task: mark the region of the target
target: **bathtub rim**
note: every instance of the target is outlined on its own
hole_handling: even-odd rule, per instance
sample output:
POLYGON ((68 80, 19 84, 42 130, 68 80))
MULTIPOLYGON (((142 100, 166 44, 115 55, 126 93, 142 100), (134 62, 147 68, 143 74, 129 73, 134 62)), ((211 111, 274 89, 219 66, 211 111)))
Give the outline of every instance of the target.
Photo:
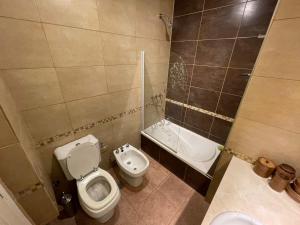
MULTIPOLYGON (((164 144, 160 142, 154 138, 153 137, 142 130, 141 133, 142 135, 152 141, 159 146, 174 156, 178 159, 185 163, 189 166, 194 169, 200 173, 204 176, 210 179, 214 178, 209 174, 204 172, 198 168, 194 165, 192 163, 176 154, 177 153, 164 144)), ((211 166, 214 164, 221 152, 220 150, 216 148, 216 155, 213 160, 213 162, 211 166)), ((218 145, 222 146, 221 144, 218 145)), ((145 131, 147 129, 146 127, 145 131)), ((197 135, 201 136, 198 134, 197 134, 197 135)), ((190 132, 192 132, 191 130, 190 132)))

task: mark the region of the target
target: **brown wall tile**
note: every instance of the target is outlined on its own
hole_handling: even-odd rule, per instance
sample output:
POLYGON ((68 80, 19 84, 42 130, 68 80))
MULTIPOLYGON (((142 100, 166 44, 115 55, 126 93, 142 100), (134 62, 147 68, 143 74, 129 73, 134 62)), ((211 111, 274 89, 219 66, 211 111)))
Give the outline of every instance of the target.
POLYGON ((232 123, 218 118, 214 118, 214 119, 211 130, 211 134, 214 136, 218 137, 223 140, 225 142, 229 134, 232 124, 232 123))
POLYGON ((265 1, 257 0, 255 1, 251 1, 247 2, 240 30, 238 35, 241 37, 247 37, 252 36, 263 35, 266 33, 275 8, 277 3, 277 0, 271 0, 265 1), (255 12, 252 10, 255 9, 255 12))
POLYGON ((229 117, 234 118, 239 106, 241 99, 241 97, 239 96, 231 95, 223 93, 222 93, 218 104, 216 112, 222 115, 228 116, 229 117))
POLYGON ((210 129, 213 119, 213 117, 209 115, 199 112, 189 109, 187 109, 185 115, 185 119, 184 121, 185 123, 201 130, 204 131, 208 132, 210 129))
POLYGON ((215 8, 228 5, 237 4, 242 3, 248 1, 246 0, 207 0, 209 1, 205 1, 205 4, 204 9, 208 9, 215 8))
POLYGON ((252 71, 251 70, 243 69, 233 69, 229 68, 227 72, 225 81, 223 87, 222 92, 226 92, 227 93, 236 95, 243 96, 246 86, 250 77, 252 71))
POLYGON ((182 42, 172 42, 171 49, 171 55, 174 54, 174 56, 170 58, 170 62, 173 63, 179 60, 178 58, 180 57, 184 60, 183 61, 182 63, 187 64, 193 64, 195 56, 197 43, 196 41, 186 41, 182 42))
POLYGON ((236 37, 243 14, 245 6, 245 4, 240 4, 238 5, 225 7, 207 11, 203 12, 203 17, 201 23, 201 27, 199 39, 208 39, 227 38, 231 38, 236 37))
POLYGON ((198 107, 214 112, 216 109, 218 99, 219 95, 219 92, 212 91, 198 88, 191 87, 188 101, 188 104, 198 107))
POLYGON ((197 51, 196 60, 196 64, 199 65, 220 66, 227 66, 228 63, 230 58, 234 41, 233 39, 224 39, 222 40, 213 40, 199 41, 197 51))
POLYGON ((170 117, 179 121, 183 121, 183 120, 184 110, 183 112, 184 107, 182 106, 177 105, 169 102, 166 102, 165 110, 165 114, 167 118, 170 117))
POLYGON ((191 86, 197 87, 205 89, 217 91, 221 91, 222 86, 224 79, 226 71, 226 68, 222 68, 203 66, 195 66, 191 83, 191 86))
POLYGON ((174 16, 176 16, 191 13, 203 10, 204 0, 188 0, 190 1, 182 0, 177 0, 175 1, 174 10, 174 16))
POLYGON ((252 38, 238 38, 235 45, 233 54, 231 59, 230 64, 231 67, 242 68, 247 68, 252 69, 254 65, 263 41, 264 40, 259 38, 256 37, 252 38))
POLYGON ((198 40, 198 35, 200 24, 202 13, 194 13, 196 14, 191 14, 179 17, 173 19, 172 37, 172 41, 194 40, 198 40))

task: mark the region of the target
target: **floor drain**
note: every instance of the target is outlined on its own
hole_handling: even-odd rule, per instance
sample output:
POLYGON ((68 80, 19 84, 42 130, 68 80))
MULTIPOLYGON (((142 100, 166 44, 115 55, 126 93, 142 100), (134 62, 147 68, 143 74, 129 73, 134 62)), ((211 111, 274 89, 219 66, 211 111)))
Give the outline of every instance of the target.
POLYGON ((134 168, 135 171, 137 168, 134 168))
POLYGON ((132 163, 129 161, 126 163, 129 165, 132 163))

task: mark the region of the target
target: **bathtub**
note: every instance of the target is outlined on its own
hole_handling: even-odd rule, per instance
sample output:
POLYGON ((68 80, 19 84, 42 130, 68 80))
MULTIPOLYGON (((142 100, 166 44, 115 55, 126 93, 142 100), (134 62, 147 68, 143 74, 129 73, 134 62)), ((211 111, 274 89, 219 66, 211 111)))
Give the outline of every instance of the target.
POLYGON ((208 172, 217 158, 220 153, 219 149, 223 147, 223 146, 217 143, 199 135, 189 130, 169 121, 165 119, 147 128, 141 132, 142 135, 158 145, 165 150, 190 166, 205 176, 209 177, 208 172))

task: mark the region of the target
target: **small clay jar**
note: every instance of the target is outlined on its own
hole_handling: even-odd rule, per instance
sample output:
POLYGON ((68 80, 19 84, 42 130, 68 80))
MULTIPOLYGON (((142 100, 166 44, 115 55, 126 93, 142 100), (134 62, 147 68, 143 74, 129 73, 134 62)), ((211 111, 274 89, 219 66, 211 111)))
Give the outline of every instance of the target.
POLYGON ((294 184, 294 188, 298 195, 299 194, 300 196, 300 178, 299 176, 296 180, 295 178, 294 184))
POLYGON ((280 164, 276 169, 275 175, 274 175, 269 183, 270 187, 274 190, 278 192, 281 192, 286 189, 286 188, 291 181, 295 178, 295 174, 296 172, 294 168, 289 165, 285 164, 280 164))
POLYGON ((255 173, 259 176, 265 178, 269 178, 267 177, 271 176, 274 171, 276 167, 275 163, 272 161, 263 157, 259 157, 257 160, 253 169, 255 173))

